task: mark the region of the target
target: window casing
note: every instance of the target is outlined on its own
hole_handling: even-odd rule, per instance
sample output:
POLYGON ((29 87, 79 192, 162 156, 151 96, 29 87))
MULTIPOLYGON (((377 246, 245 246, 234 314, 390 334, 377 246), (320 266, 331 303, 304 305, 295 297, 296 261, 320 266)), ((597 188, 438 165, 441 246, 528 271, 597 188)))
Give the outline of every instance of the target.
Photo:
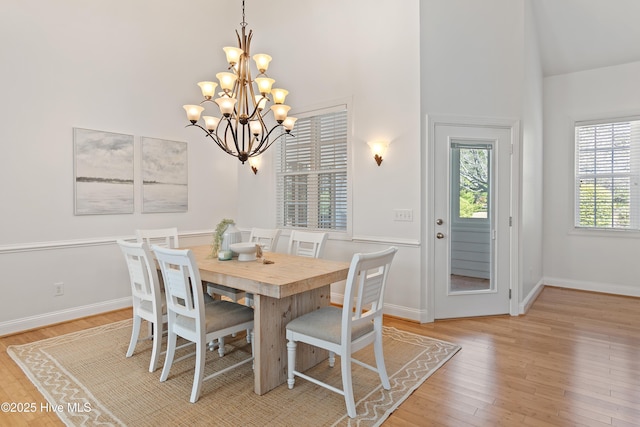
POLYGON ((277 221, 279 227, 343 232, 347 232, 348 203, 348 118, 346 106, 343 105, 299 115, 291 136, 285 136, 279 141, 280 152, 276 163, 277 171, 277 221))
POLYGON ((582 229, 607 230, 639 230, 640 202, 638 191, 638 180, 640 169, 638 154, 640 146, 640 118, 588 122, 579 122, 575 124, 575 227, 582 229))

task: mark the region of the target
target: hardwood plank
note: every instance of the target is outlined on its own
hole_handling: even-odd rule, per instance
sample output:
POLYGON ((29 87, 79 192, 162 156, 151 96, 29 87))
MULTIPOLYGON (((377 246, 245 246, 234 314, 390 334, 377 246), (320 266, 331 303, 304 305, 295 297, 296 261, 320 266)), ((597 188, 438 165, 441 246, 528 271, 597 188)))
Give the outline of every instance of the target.
MULTIPOLYGON (((385 317, 385 325, 459 344, 463 349, 434 374, 397 409, 383 425, 388 426, 528 426, 539 427, 577 425, 584 426, 639 426, 640 420, 640 299, 636 298, 547 287, 542 292, 527 314, 519 317, 501 316, 471 319, 446 320, 424 325, 389 317, 385 317)), ((45 402, 40 394, 6 353, 6 346, 29 342, 131 317, 130 309, 0 338, 0 400, 45 402)), ((19 414, 0 413, 0 425, 25 426, 63 426, 56 415, 51 413, 19 414)), ((278 307, 281 315, 288 316, 289 307, 278 307)), ((282 372, 286 366, 280 362, 278 371, 282 372)))

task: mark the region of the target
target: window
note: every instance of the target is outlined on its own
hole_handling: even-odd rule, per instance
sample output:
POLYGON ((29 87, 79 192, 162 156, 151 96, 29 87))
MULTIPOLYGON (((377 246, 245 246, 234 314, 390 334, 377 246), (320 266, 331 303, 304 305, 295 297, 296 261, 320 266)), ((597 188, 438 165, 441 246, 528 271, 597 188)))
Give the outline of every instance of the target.
POLYGON ((604 229, 637 230, 639 225, 640 203, 638 192, 638 174, 640 170, 640 163, 637 155, 640 142, 640 120, 616 120, 607 122, 575 123, 576 159, 575 192, 576 196, 575 227, 590 229, 604 229))
POLYGON ((292 132, 293 136, 285 136, 280 141, 280 152, 277 163, 277 219, 279 227, 343 231, 347 231, 347 190, 348 186, 347 159, 347 145, 348 133, 346 105, 300 115, 292 132))
POLYGON ((450 155, 451 163, 451 174, 453 219, 457 222, 487 222, 490 212, 490 192, 491 158, 492 144, 473 142, 452 142, 450 155))

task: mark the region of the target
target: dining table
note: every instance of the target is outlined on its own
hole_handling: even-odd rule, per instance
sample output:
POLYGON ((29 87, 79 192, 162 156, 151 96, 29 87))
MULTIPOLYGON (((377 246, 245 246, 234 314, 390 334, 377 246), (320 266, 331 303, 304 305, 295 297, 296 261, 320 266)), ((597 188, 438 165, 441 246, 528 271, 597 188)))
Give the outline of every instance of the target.
MULTIPOLYGON (((218 284, 237 289, 253 294, 254 312, 254 388, 255 394, 262 395, 287 381, 287 370, 286 324, 295 318, 312 311, 330 305, 330 284, 346 280, 350 263, 339 261, 306 257, 274 252, 264 252, 262 258, 248 261, 240 261, 236 258, 224 261, 211 256, 211 245, 200 246, 188 247, 193 253, 197 262, 202 281, 218 284)), ((305 371, 328 357, 327 353, 300 342, 297 349, 297 368, 305 371)))

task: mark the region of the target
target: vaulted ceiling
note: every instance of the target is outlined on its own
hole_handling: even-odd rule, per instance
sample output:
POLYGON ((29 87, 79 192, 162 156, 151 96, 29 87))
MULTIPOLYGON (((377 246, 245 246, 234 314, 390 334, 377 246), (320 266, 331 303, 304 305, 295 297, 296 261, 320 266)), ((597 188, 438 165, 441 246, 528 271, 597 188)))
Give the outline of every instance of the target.
POLYGON ((537 25, 537 29, 544 75, 548 76, 632 62, 640 60, 640 0, 532 0, 533 10, 537 25))

